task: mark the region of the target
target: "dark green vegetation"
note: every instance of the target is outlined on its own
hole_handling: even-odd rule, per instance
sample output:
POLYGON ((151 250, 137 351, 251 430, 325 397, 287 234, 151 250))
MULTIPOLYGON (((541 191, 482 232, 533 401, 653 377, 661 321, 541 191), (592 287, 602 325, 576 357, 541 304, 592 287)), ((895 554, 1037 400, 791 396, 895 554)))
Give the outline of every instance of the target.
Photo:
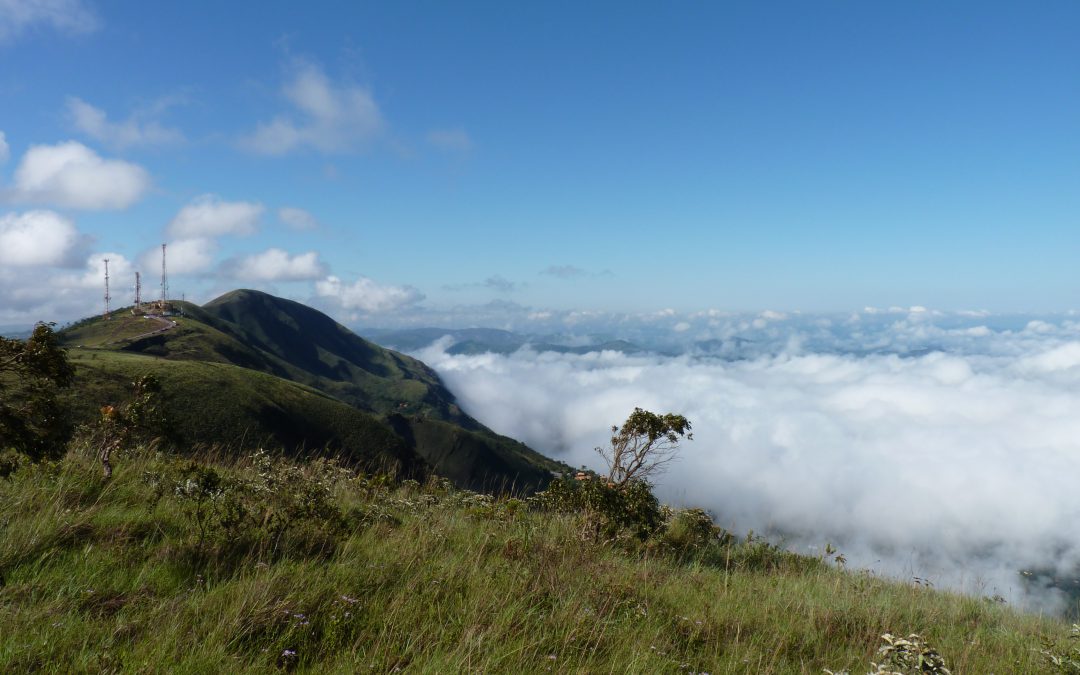
MULTIPOLYGON (((0 338, 0 453, 11 451, 17 452, 35 461, 60 456, 64 451, 73 426, 59 400, 59 390, 70 386, 75 374, 50 325, 38 324, 26 340, 0 338)), ((9 461, 0 455, 0 475, 5 475, 10 468, 9 461)))
POLYGON ((736 539, 714 527, 703 511, 672 511, 645 499, 615 505, 603 480, 557 480, 550 490, 525 500, 457 491, 445 480, 395 482, 384 477, 357 474, 330 463, 200 454, 182 458, 146 450, 129 451, 106 481, 95 458, 74 450, 58 463, 25 464, 0 485, 0 672, 120 672, 413 672, 822 673, 824 668, 865 674, 871 661, 883 662, 881 635, 919 633, 954 674, 1054 672, 1044 651, 1071 658, 1067 624, 1014 612, 1001 604, 845 571, 829 560, 796 556, 760 540, 736 539), (634 502, 653 522, 631 515, 634 502), (631 513, 624 524, 608 517, 631 513))
POLYGON ((177 325, 117 310, 109 321, 97 317, 80 322, 59 333, 77 370, 71 401, 77 422, 93 419, 101 406, 114 402, 136 376, 153 373, 162 384, 166 416, 172 422, 170 441, 179 446, 216 443, 224 439, 243 448, 280 447, 296 454, 329 451, 361 466, 394 469, 422 478, 432 470, 466 487, 531 489, 546 484, 552 471, 564 468, 514 440, 497 435, 463 412, 432 370, 415 359, 368 342, 313 308, 256 291, 242 290, 230 292, 202 307, 186 303, 175 303, 184 315, 171 317, 177 325))

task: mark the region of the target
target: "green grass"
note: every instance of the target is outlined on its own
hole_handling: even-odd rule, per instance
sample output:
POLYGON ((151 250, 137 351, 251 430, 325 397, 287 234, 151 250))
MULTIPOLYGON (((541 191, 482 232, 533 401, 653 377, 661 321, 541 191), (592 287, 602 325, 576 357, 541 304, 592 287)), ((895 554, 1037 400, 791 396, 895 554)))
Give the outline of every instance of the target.
MULTIPOLYGON (((0 487, 0 672, 386 672, 821 673, 823 668, 865 673, 883 632, 919 632, 941 651, 954 673, 1043 673, 1039 637, 1063 641, 1068 632, 1064 622, 1022 614, 995 603, 853 573, 756 543, 713 544, 689 556, 677 557, 654 545, 618 546, 583 538, 580 516, 555 514, 450 489, 444 484, 394 486, 374 480, 337 477, 321 484, 341 521, 333 530, 316 518, 296 522, 274 547, 261 546, 257 536, 199 535, 192 504, 174 493, 176 461, 161 455, 138 453, 118 459, 114 480, 104 484, 94 463, 74 453, 55 466, 23 467, 0 487)), ((315 486, 313 469, 278 465, 282 488, 315 486)), ((237 479, 256 475, 250 463, 216 463, 219 472, 237 479)))

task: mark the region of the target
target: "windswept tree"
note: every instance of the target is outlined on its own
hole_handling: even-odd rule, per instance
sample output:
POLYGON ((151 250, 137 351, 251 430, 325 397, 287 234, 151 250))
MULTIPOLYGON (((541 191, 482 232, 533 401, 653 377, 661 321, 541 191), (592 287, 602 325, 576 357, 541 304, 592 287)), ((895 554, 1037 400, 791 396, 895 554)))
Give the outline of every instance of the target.
POLYGON ((72 435, 73 427, 58 397, 58 389, 72 385, 74 371, 52 328, 52 324, 38 323, 26 341, 0 337, 0 450, 12 449, 34 461, 60 457, 72 435))
POLYGON ((636 480, 647 480, 662 472, 675 457, 681 439, 692 440, 691 424, 684 416, 671 413, 660 415, 636 407, 621 427, 613 426, 609 448, 596 447, 596 451, 603 457, 608 467, 608 482, 617 488, 622 488, 636 480))

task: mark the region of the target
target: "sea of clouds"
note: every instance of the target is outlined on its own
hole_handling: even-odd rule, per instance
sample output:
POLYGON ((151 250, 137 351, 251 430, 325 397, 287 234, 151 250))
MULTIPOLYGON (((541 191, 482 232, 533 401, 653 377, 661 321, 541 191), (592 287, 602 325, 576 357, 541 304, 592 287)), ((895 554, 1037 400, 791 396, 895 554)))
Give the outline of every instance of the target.
POLYGON ((513 354, 449 355, 446 337, 416 354, 437 370, 468 412, 496 430, 570 464, 604 468, 594 448, 606 443, 611 429, 636 407, 683 414, 693 422, 694 440, 683 444, 679 459, 659 480, 658 493, 666 502, 707 507, 720 525, 741 533, 751 530, 782 539, 792 549, 812 553, 831 543, 843 552, 851 565, 907 580, 1003 598, 1017 606, 1061 611, 1080 577, 1080 323, 1075 316, 997 317, 983 313, 945 314, 914 308, 906 310, 868 310, 843 317, 785 315, 673 317, 668 328, 681 353, 541 353, 525 348, 513 354))

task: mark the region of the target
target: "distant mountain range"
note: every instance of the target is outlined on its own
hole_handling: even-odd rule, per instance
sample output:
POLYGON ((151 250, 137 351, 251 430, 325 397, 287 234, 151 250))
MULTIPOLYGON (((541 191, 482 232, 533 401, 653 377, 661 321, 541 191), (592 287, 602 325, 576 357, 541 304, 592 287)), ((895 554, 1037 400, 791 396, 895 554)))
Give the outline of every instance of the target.
POLYGON ((434 472, 468 488, 485 489, 515 486, 524 490, 546 484, 553 470, 568 469, 514 440, 494 433, 462 410, 434 371, 418 360, 363 339, 321 312, 296 302, 251 290, 236 290, 201 306, 175 302, 180 313, 165 321, 136 316, 126 309, 115 311, 110 320, 93 316, 59 332, 77 371, 77 383, 70 400, 79 420, 93 419, 99 406, 121 400, 128 382, 141 373, 154 373, 161 379, 176 441, 183 444, 274 445, 292 452, 329 450, 359 464, 388 466, 419 476, 434 472))
POLYGON ((370 329, 364 332, 368 338, 386 347, 407 352, 416 352, 431 345, 440 338, 449 337, 452 341, 446 352, 453 355, 466 355, 486 353, 510 354, 524 348, 539 352, 582 354, 604 351, 611 351, 631 355, 649 353, 664 356, 675 356, 685 354, 729 360, 736 360, 759 354, 760 346, 752 340, 738 337, 702 340, 676 345, 669 342, 658 344, 647 342, 643 344, 619 338, 608 334, 580 335, 528 335, 504 330, 483 328, 457 329, 426 327, 411 329, 370 329))
POLYGON ((429 327, 425 328, 386 330, 373 329, 366 332, 368 338, 388 348, 411 352, 427 347, 443 337, 450 337, 453 343, 445 350, 451 354, 473 354, 488 353, 509 354, 526 347, 534 351, 581 354, 606 350, 629 354, 645 352, 645 348, 628 341, 602 336, 572 340, 583 344, 568 344, 559 336, 530 336, 503 330, 483 328, 449 329, 429 327))

